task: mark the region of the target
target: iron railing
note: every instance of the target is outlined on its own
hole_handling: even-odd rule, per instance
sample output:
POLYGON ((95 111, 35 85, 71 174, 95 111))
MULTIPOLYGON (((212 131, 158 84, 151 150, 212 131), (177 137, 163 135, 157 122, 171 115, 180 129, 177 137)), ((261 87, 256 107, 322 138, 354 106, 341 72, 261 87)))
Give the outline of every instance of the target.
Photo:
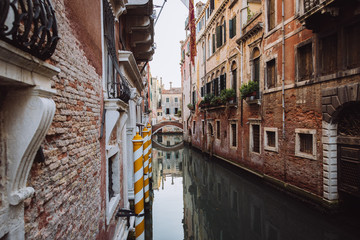
POLYGON ((59 39, 55 14, 52 6, 50 0, 0 0, 0 39, 43 60, 50 58, 54 52, 59 39))
POLYGON ((103 0, 104 12, 104 31, 107 48, 108 57, 110 60, 108 62, 110 70, 108 71, 106 79, 107 83, 107 88, 108 98, 114 99, 115 98, 121 99, 122 101, 127 102, 129 101, 131 93, 130 86, 126 78, 122 73, 119 66, 116 53, 115 40, 115 34, 114 29, 115 25, 114 18, 109 2, 107 0, 103 0))
POLYGON ((313 8, 320 4, 320 0, 304 0, 304 11, 307 12, 313 8))

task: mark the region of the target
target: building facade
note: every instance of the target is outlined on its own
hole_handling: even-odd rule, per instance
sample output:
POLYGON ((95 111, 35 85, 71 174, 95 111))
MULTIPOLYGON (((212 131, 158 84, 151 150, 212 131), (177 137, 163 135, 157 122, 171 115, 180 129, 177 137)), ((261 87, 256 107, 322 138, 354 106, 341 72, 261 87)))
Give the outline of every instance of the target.
POLYGON ((350 171, 359 167, 359 136, 355 119, 358 115, 359 103, 358 85, 360 81, 358 49, 359 27, 358 3, 354 1, 346 3, 339 1, 309 1, 305 0, 285 1, 276 0, 256 1, 208 1, 198 17, 197 48, 198 53, 195 63, 191 93, 195 91, 193 99, 199 107, 191 115, 191 144, 199 149, 247 170, 280 186, 314 201, 329 205, 343 200, 345 195, 359 197, 359 172, 350 171), (232 89, 236 98, 230 98, 223 89, 232 89))
POLYGON ((24 6, 8 1, 1 7, 0 34, 0 93, 0 239, 7 239, 126 239, 130 229, 125 218, 115 216, 120 208, 129 209, 133 194, 133 178, 132 139, 138 126, 145 123, 147 119, 142 113, 142 96, 149 73, 143 70, 153 54, 153 1, 124 1, 90 0, 85 7, 81 2, 63 0, 43 1, 28 1, 24 6))

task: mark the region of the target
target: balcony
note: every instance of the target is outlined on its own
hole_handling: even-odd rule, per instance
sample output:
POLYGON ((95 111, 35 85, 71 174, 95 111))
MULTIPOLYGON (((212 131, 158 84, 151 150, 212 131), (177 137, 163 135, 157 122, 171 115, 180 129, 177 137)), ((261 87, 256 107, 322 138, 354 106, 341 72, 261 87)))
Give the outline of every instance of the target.
POLYGON ((301 0, 299 7, 299 19, 307 28, 316 32, 320 31, 324 26, 328 26, 331 24, 335 24, 339 21, 339 17, 343 16, 345 17, 349 16, 352 10, 356 9, 356 5, 358 4, 357 0, 349 0, 345 1, 335 0, 301 0))
POLYGON ((55 14, 52 6, 50 0, 27 0, 29 1, 21 0, 17 1, 1 0, 0 5, 0 39, 42 60, 45 60, 51 57, 54 52, 59 39, 55 14))

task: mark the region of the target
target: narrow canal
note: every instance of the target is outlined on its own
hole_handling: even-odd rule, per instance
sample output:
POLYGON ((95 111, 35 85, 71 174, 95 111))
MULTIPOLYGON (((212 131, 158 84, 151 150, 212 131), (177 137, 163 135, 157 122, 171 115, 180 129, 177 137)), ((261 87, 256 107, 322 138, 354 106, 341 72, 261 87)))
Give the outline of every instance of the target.
POLYGON ((234 240, 355 240, 360 240, 360 216, 356 214, 350 215, 342 214, 327 214, 278 190, 256 177, 217 160, 209 159, 198 151, 187 147, 179 147, 179 135, 165 135, 154 139, 162 141, 157 143, 158 148, 153 148, 153 192, 152 207, 151 226, 147 225, 147 229, 152 229, 151 234, 147 234, 147 240, 234 240), (176 147, 171 149, 171 145, 176 147))

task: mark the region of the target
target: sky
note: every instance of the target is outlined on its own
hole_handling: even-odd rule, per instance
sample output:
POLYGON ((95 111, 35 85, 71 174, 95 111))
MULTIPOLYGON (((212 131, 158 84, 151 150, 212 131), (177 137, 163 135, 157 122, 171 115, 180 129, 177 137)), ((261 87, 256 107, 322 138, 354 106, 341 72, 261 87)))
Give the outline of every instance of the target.
MULTIPOLYGON (((156 45, 155 54, 153 55, 153 59, 150 63, 151 73, 153 77, 162 77, 163 82, 165 85, 165 89, 169 89, 169 82, 173 82, 172 87, 181 87, 180 56, 180 41, 185 39, 186 35, 185 28, 185 21, 188 15, 188 10, 180 0, 167 0, 155 26, 155 41, 156 45)), ((162 6, 165 0, 153 0, 153 5, 162 6)), ((155 8, 158 15, 161 8, 155 8)), ((195 3, 199 1, 195 0, 195 3)))

